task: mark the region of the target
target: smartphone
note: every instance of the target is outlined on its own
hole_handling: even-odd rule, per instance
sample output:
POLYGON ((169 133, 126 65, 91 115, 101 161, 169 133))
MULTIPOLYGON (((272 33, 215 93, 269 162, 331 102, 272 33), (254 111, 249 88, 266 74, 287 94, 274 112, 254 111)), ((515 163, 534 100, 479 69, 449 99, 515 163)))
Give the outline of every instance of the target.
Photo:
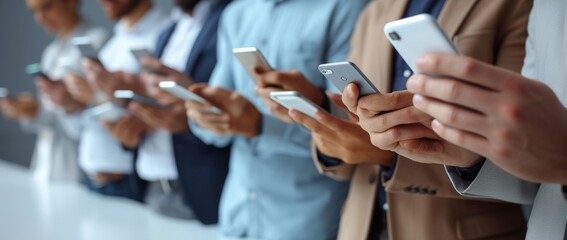
POLYGON ((131 53, 137 60, 139 63, 141 60, 141 59, 147 56, 153 57, 153 56, 152 52, 147 49, 131 49, 130 51, 131 53))
POLYGON ((379 91, 374 85, 354 63, 346 61, 348 62, 342 62, 323 64, 319 65, 318 69, 336 88, 343 92, 345 87, 351 83, 355 83, 359 89, 359 97, 365 96, 373 94, 379 93, 379 91))
POLYGON ((35 64, 30 64, 25 67, 25 71, 26 73, 34 78, 38 77, 42 77, 50 81, 54 81, 51 79, 42 71, 41 66, 39 63, 33 63, 35 64))
POLYGON ((98 57, 98 51, 96 51, 89 37, 75 37, 71 39, 71 43, 77 47, 81 53, 82 56, 96 61, 101 62, 100 61, 98 57))
POLYGON ((111 102, 107 102, 107 103, 102 104, 92 108, 92 112, 93 116, 100 120, 104 120, 110 122, 115 122, 117 121, 125 115, 127 111, 122 107, 116 104, 111 102))
MULTIPOLYGON (((201 103, 207 103, 209 102, 205 99, 196 94, 177 84, 176 82, 172 81, 164 81, 159 83, 159 87, 164 90, 177 97, 185 101, 195 101, 201 103)), ((213 113, 221 114, 222 112, 223 111, 218 108, 213 106, 210 111, 213 113)))
POLYGON ((139 95, 130 90, 118 90, 114 91, 114 97, 118 99, 125 100, 128 102, 133 101, 146 105, 159 108, 165 108, 165 106, 161 104, 154 99, 147 97, 139 95))
POLYGON ((460 55, 459 50, 455 47, 450 39, 438 24, 435 18, 428 14, 422 14, 387 23, 384 27, 384 32, 389 41, 415 73, 421 73, 416 66, 416 60, 426 54, 430 54, 434 53, 460 55))
POLYGON ((275 101, 288 109, 294 109, 313 118, 315 118, 316 111, 326 111, 308 99, 304 97, 296 91, 279 91, 270 93, 270 97, 275 101))
POLYGON ((238 60, 241 64, 248 72, 252 78, 258 82, 256 75, 252 72, 252 68, 258 66, 270 71, 274 70, 273 69, 258 48, 250 47, 248 48, 237 48, 233 49, 233 53, 238 60))

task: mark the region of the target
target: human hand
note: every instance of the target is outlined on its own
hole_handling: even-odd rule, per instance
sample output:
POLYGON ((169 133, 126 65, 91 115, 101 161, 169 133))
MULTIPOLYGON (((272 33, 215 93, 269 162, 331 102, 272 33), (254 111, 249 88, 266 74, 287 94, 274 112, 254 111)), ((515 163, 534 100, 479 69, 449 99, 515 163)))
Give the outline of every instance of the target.
POLYGON ((363 129, 369 133, 373 145, 384 150, 393 151, 400 155, 415 161, 423 163, 452 163, 447 165, 473 166, 481 157, 479 155, 450 143, 437 136, 431 129, 431 117, 415 108, 412 103, 413 94, 407 91, 401 91, 385 94, 372 94, 358 99, 358 87, 354 84, 350 84, 345 89, 343 96, 343 100, 350 110, 354 111, 359 118, 359 122, 363 129))
POLYGON ((87 80, 78 75, 74 73, 70 73, 65 77, 64 82, 68 90, 70 95, 77 101, 85 105, 92 104, 95 100, 95 94, 93 88, 88 84, 87 80))
POLYGON ((177 101, 179 102, 171 104, 166 108, 158 108, 147 105, 134 102, 129 103, 128 110, 148 125, 155 129, 164 129, 172 133, 176 134, 188 132, 189 130, 188 122, 187 121, 186 110, 182 102, 177 101))
POLYGON ((435 118, 432 124, 433 130, 440 136, 450 142, 486 157, 500 167, 521 178, 531 181, 567 184, 567 149, 564 145, 567 141, 567 111, 552 90, 543 83, 524 78, 519 74, 465 57, 444 55, 426 55, 418 60, 417 65, 424 72, 447 77, 433 77, 419 74, 412 77, 407 84, 409 90, 416 94, 413 99, 414 106, 435 118))
POLYGON ((205 84, 193 84, 190 90, 204 98, 211 103, 204 104, 193 101, 186 102, 187 116, 195 121, 202 127, 220 135, 242 135, 249 138, 255 137, 259 132, 259 126, 262 116, 255 106, 245 98, 237 92, 218 87, 212 87, 205 84), (213 105, 224 111, 219 114, 210 112, 213 105))
POLYGON ((141 61, 142 66, 144 70, 141 72, 140 78, 144 84, 147 92, 150 97, 154 98, 164 105, 169 105, 180 100, 176 97, 163 90, 159 87, 159 83, 165 81, 174 81, 179 85, 187 88, 194 82, 192 78, 184 73, 171 68, 165 65, 158 59, 151 57, 144 57, 141 61))
POLYGON ((136 117, 130 114, 127 114, 115 122, 111 122, 105 121, 102 122, 103 126, 108 129, 111 134, 124 146, 128 148, 136 148, 139 144, 141 138, 143 134, 152 130, 149 126, 136 117))
POLYGON ((53 103, 61 108, 67 113, 72 113, 83 110, 87 106, 74 99, 67 89, 66 84, 62 81, 51 81, 46 79, 42 77, 38 77, 36 80, 36 85, 39 91, 45 96, 53 103))
MULTIPOLYGON (((385 166, 390 166, 393 155, 392 152, 382 150, 371 144, 369 134, 362 129, 356 122, 339 119, 328 113, 323 111, 317 111, 315 120, 296 110, 290 110, 289 115, 296 121, 311 131, 313 138, 318 150, 325 155, 339 159, 349 164, 379 164, 385 166)), ((340 95, 335 94, 329 98, 337 100, 336 105, 342 106, 340 95)))
POLYGON ((278 103, 271 99, 270 94, 271 92, 280 91, 296 91, 316 104, 322 107, 324 99, 323 91, 306 79, 302 73, 298 71, 266 71, 258 67, 253 69, 253 72, 257 75, 258 83, 255 90, 257 95, 260 96, 263 101, 267 106, 271 113, 279 119, 285 122, 291 123, 293 121, 290 117, 287 109, 278 103))
POLYGON ((39 103, 32 95, 28 93, 24 93, 16 97, 12 97, 8 98, 0 99, 0 108, 4 116, 8 119, 14 120, 31 119, 35 118, 39 110, 39 103))

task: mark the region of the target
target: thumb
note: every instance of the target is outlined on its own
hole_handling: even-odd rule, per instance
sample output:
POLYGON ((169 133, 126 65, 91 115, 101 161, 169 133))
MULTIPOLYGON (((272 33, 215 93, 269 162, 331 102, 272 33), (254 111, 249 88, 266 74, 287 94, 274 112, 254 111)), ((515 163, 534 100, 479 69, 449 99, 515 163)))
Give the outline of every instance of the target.
POLYGON ((208 86, 208 84, 206 83, 194 83, 189 87, 189 91, 190 91, 198 95, 203 96, 203 92, 208 86))

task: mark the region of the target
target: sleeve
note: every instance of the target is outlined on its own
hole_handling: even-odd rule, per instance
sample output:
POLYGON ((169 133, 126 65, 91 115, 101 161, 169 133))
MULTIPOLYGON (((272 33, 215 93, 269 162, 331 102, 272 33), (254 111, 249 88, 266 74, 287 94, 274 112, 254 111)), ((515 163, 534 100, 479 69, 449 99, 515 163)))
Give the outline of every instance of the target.
POLYGON ((86 121, 86 115, 88 114, 88 110, 84 110, 86 111, 83 111, 68 115, 66 114, 61 114, 60 118, 62 127, 65 132, 71 139, 79 141, 84 127, 84 121, 86 121))
POLYGON ((499 67, 502 67, 516 72, 520 72, 524 63, 524 59, 526 59, 526 39, 528 36, 528 30, 527 28, 530 15, 529 13, 533 6, 532 1, 518 1, 518 3, 514 5, 515 7, 508 16, 502 26, 507 26, 504 28, 497 31, 501 34, 500 38, 501 40, 499 45, 497 45, 498 52, 496 54, 496 60, 494 64, 499 67))
MULTIPOLYGON (((227 19, 231 19, 229 15, 227 18, 227 10, 221 18, 218 31, 217 54, 217 64, 209 81, 209 85, 221 87, 228 89, 235 89, 234 81, 231 75, 232 65, 233 64, 232 45, 230 37, 230 27, 227 19)), ((211 145, 218 147, 227 147, 233 140, 234 136, 220 136, 199 126, 195 121, 189 119, 189 125, 192 132, 205 143, 211 145)))
POLYGON ((324 157, 319 152, 314 144, 312 144, 312 154, 315 165, 319 172, 320 173, 325 175, 333 179, 340 181, 345 181, 351 179, 354 173, 355 165, 345 164, 344 163, 332 166, 326 164, 322 157, 324 157))
POLYGON ((109 32, 102 28, 93 28, 88 34, 93 44, 93 47, 98 50, 100 50, 104 45, 110 37, 109 32))
POLYGON ((537 19, 537 10, 535 9, 538 5, 534 5, 534 9, 532 11, 530 15, 530 19, 528 25, 528 37, 525 44, 526 54, 522 70, 522 75, 527 78, 533 79, 537 79, 536 64, 537 58, 534 44, 536 36, 535 31, 535 19, 537 19))
POLYGON ((531 183, 524 181, 509 174, 496 166, 491 161, 486 161, 477 176, 473 181, 467 181, 462 178, 456 170, 455 167, 450 167, 446 166, 446 170, 452 183, 455 188, 461 195, 471 197, 491 198, 521 204, 528 204, 532 203, 539 188, 539 184, 531 183))

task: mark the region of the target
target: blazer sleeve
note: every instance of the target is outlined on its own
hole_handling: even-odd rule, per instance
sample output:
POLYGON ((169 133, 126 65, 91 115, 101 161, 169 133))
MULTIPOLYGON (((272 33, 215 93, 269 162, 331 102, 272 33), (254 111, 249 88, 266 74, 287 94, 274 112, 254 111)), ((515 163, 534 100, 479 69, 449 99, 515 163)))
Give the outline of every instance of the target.
POLYGON ((345 181, 351 179, 354 173, 355 165, 345 164, 345 163, 330 167, 325 165, 319 158, 319 156, 316 145, 313 142, 311 147, 314 163, 319 172, 320 173, 325 175, 333 179, 340 181, 345 181))
POLYGON ((476 197, 491 198, 521 204, 531 204, 534 200, 535 196, 539 189, 539 184, 527 182, 515 177, 496 166, 491 161, 486 161, 476 178, 472 181, 466 181, 461 178, 455 167, 446 166, 446 170, 453 185, 458 192, 464 196, 471 197, 476 197))

